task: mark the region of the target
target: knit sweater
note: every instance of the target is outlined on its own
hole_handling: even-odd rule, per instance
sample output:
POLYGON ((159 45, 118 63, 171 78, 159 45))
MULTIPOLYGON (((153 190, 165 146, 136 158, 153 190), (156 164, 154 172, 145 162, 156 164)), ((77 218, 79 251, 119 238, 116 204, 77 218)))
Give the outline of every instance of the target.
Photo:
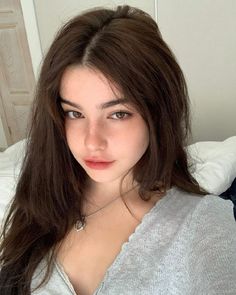
MULTIPOLYGON (((174 187, 159 201, 155 205, 143 218, 141 223, 136 227, 135 231, 122 246, 120 252, 108 269, 103 280, 93 295, 155 295, 225 295, 236 295, 236 224, 233 214, 233 205, 231 201, 222 199, 218 196, 208 195, 204 197, 184 192, 174 187)), ((76 293, 61 265, 55 262, 52 275, 46 285, 35 291, 33 289, 40 281, 45 270, 45 261, 42 261, 36 270, 31 285, 32 295, 75 295, 76 293)))

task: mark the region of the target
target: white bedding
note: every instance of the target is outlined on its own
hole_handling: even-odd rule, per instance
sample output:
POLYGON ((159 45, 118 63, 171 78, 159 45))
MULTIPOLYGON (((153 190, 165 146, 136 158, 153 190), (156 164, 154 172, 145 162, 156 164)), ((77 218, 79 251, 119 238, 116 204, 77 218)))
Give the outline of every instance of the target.
MULTIPOLYGON (((189 146, 187 148, 189 155, 189 161, 192 165, 192 173, 202 187, 210 193, 212 194, 219 195, 228 189, 236 176, 236 136, 233 136, 222 142, 199 142, 189 146)), ((25 140, 22 140, 9 148, 0 154, 0 222, 2 219, 7 205, 13 197, 25 149, 25 140)))
POLYGON ((233 181, 236 177, 236 136, 234 136, 229 138, 224 141, 218 142, 213 141, 205 142, 199 142, 192 145, 188 146, 189 158, 190 158, 189 162, 193 164, 193 169, 192 173, 195 178, 204 189, 210 193, 215 195, 219 195, 227 190, 231 185, 233 181))
POLYGON ((17 179, 19 175, 25 148, 25 140, 23 140, 13 145, 3 152, 0 153, 0 222, 2 219, 7 206, 11 200, 14 195, 17 179))

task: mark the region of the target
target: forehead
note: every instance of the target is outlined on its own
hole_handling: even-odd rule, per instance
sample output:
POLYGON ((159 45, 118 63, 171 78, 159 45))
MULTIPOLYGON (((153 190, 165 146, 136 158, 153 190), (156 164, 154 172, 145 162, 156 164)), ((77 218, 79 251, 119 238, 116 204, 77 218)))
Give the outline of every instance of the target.
POLYGON ((109 82, 107 78, 100 72, 96 70, 87 67, 77 66, 70 66, 63 73, 60 85, 60 97, 67 99, 83 100, 85 99, 91 101, 96 101, 100 100, 101 102, 107 99, 115 98, 121 96, 121 93, 115 85, 114 83, 109 82))

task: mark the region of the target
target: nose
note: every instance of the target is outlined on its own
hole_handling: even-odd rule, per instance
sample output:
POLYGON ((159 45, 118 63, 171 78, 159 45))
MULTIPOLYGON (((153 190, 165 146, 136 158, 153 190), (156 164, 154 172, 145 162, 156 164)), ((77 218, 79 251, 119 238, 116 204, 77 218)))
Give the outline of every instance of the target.
POLYGON ((95 124, 88 126, 88 127, 86 131, 84 142, 86 147, 88 150, 93 152, 99 150, 103 150, 106 148, 107 142, 105 137, 104 128, 99 124, 95 124))

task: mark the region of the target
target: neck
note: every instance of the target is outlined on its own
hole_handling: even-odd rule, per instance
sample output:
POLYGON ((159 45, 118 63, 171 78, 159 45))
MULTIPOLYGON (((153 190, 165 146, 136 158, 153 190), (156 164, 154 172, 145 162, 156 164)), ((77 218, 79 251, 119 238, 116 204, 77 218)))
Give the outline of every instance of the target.
POLYGON ((137 199, 138 191, 138 187, 137 183, 133 183, 133 184, 125 182, 120 190, 120 185, 112 183, 114 184, 105 185, 104 183, 97 183, 90 186, 85 193, 85 200, 83 208, 83 212, 86 214, 89 214, 89 212, 92 212, 97 209, 101 208, 114 201, 114 202, 121 197, 121 195, 126 199, 130 198, 134 198, 134 195, 137 199))

